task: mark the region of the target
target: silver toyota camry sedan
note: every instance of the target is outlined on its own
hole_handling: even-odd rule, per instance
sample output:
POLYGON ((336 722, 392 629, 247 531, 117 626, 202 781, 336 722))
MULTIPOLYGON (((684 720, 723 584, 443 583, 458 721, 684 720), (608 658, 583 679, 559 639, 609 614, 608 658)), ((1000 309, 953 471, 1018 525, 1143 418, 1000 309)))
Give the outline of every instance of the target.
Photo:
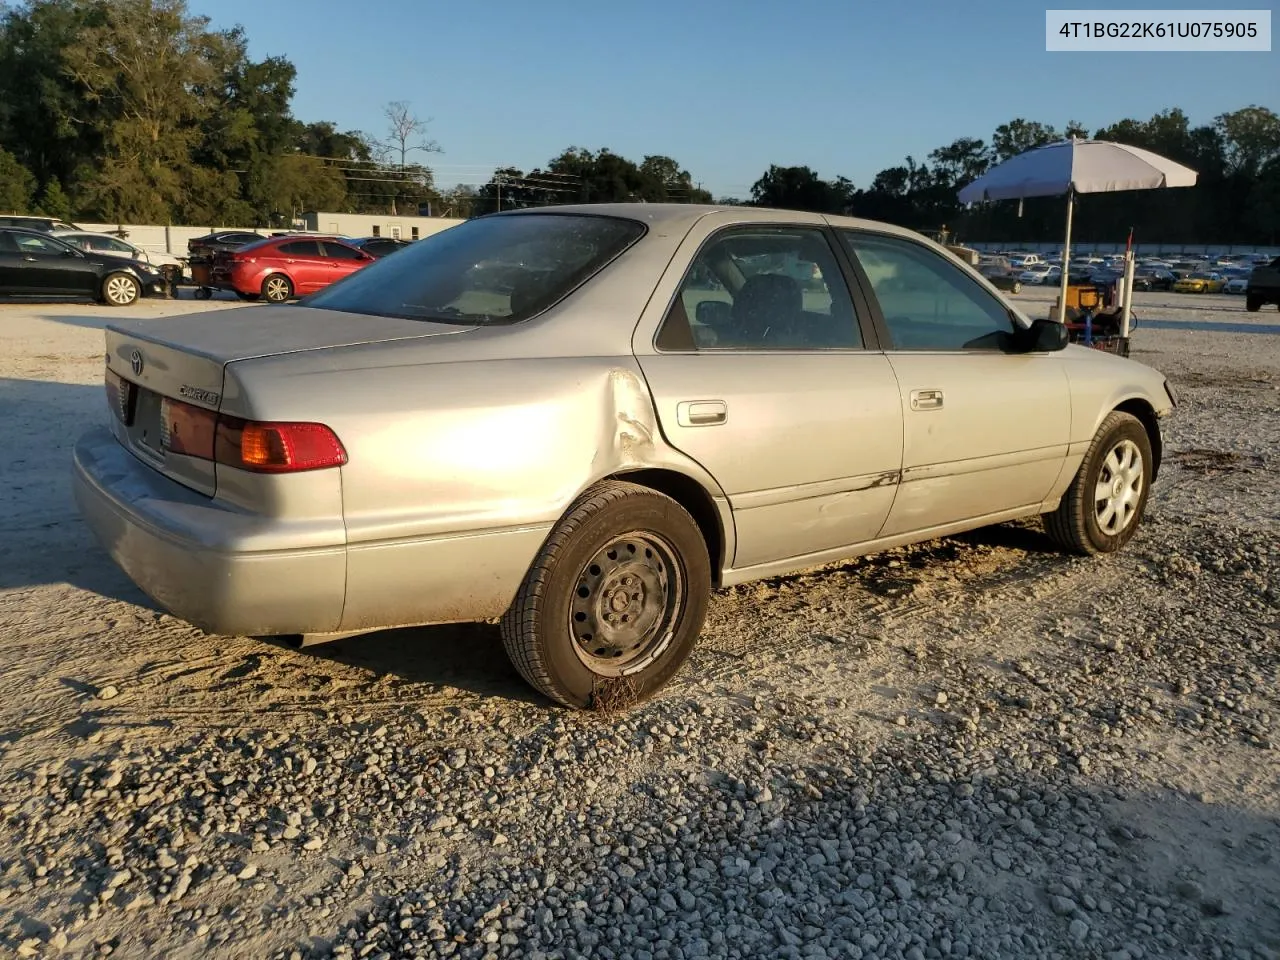
POLYGON ((263 306, 107 327, 105 380, 111 425, 88 432, 75 447, 75 490, 81 511, 114 560, 161 606, 210 633, 326 639, 395 626, 498 619, 510 659, 530 684, 558 703, 576 707, 639 702, 664 687, 691 653, 712 589, 1034 514, 1062 548, 1090 555, 1118 550, 1135 534, 1161 459, 1160 420, 1175 406, 1164 376, 1137 362, 1067 343, 1062 325, 1026 318, 977 272, 919 234, 872 221, 752 208, 641 204, 568 206, 485 215, 423 240, 291 306, 263 306))

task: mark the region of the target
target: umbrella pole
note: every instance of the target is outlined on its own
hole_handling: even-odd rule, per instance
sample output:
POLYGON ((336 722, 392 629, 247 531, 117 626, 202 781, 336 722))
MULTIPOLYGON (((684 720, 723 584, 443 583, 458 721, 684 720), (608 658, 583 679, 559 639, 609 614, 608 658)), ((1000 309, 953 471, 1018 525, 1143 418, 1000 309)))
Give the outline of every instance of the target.
POLYGON ((1070 247, 1073 215, 1074 197, 1074 190, 1069 187, 1067 197, 1066 231, 1064 240, 1061 270, 1061 282, 1058 315, 1058 322, 1065 324, 1067 320, 1067 314, 1066 309, 1069 279, 1070 247))

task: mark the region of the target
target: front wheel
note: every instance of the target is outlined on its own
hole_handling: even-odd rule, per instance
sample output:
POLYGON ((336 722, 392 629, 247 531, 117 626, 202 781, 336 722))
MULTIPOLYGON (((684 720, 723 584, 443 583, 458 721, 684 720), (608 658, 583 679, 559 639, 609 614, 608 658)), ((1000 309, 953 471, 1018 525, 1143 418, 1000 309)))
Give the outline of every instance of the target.
POLYGON ((103 282, 102 293, 102 299, 111 306, 129 306, 137 301, 141 293, 141 286, 135 278, 127 274, 118 273, 109 275, 103 282))
POLYGON ((642 486, 607 480, 584 492, 552 531, 500 625, 505 648, 513 664, 531 686, 562 705, 579 708, 625 709, 648 699, 672 678, 689 655, 705 618, 711 583, 710 562, 705 542, 694 519, 674 500, 642 486))
POLYGON ((1020 293, 1022 286, 1020 282, 1015 282, 1012 287, 1012 293, 1016 294, 1020 293))
POLYGON ((1246 298, 1246 310, 1249 312, 1258 312, 1262 305, 1262 299, 1248 296, 1246 298))
POLYGON ((261 292, 262 298, 271 303, 284 303, 293 296, 293 285, 287 276, 275 274, 267 277, 262 283, 261 292))
POLYGON ((1150 439, 1142 423, 1130 414, 1115 410, 1104 419, 1076 475, 1057 509, 1044 516, 1045 530, 1061 547, 1076 553, 1088 555, 1118 551, 1135 535, 1147 502, 1154 465, 1150 439))

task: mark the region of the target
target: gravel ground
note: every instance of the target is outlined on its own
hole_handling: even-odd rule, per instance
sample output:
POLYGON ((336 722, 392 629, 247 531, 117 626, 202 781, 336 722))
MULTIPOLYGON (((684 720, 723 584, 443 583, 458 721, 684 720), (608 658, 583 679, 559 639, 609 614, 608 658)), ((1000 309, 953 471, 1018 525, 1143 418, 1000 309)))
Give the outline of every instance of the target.
MULTIPOLYGON (((1035 523, 1004 526, 718 593, 693 661, 662 697, 625 716, 585 716, 551 709, 523 687, 488 625, 390 631, 301 651, 249 639, 208 637, 153 609, 91 542, 69 499, 68 448, 83 426, 104 416, 100 363, 103 307, 0 303, 0 740, 0 954, 38 956, 313 958, 1094 957, 1268 958, 1280 955, 1280 614, 1280 480, 1280 317, 1243 312, 1242 298, 1140 295, 1140 316, 1167 322, 1136 330, 1135 357, 1170 374, 1181 401, 1143 530, 1122 555, 1091 561, 1053 553, 1035 523)), ((149 318, 234 304, 145 302, 130 313, 149 318)))

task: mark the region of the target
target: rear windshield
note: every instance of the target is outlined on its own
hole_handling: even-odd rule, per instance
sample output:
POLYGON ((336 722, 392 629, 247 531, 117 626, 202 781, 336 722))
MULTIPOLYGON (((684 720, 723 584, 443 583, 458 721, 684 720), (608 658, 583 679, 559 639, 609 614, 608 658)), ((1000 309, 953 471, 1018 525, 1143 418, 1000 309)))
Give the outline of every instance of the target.
POLYGON ((569 294, 642 236, 646 227, 638 221, 599 215, 541 213, 491 216, 475 219, 424 238, 301 301, 304 306, 363 314, 470 325, 515 323, 533 316, 569 294))

